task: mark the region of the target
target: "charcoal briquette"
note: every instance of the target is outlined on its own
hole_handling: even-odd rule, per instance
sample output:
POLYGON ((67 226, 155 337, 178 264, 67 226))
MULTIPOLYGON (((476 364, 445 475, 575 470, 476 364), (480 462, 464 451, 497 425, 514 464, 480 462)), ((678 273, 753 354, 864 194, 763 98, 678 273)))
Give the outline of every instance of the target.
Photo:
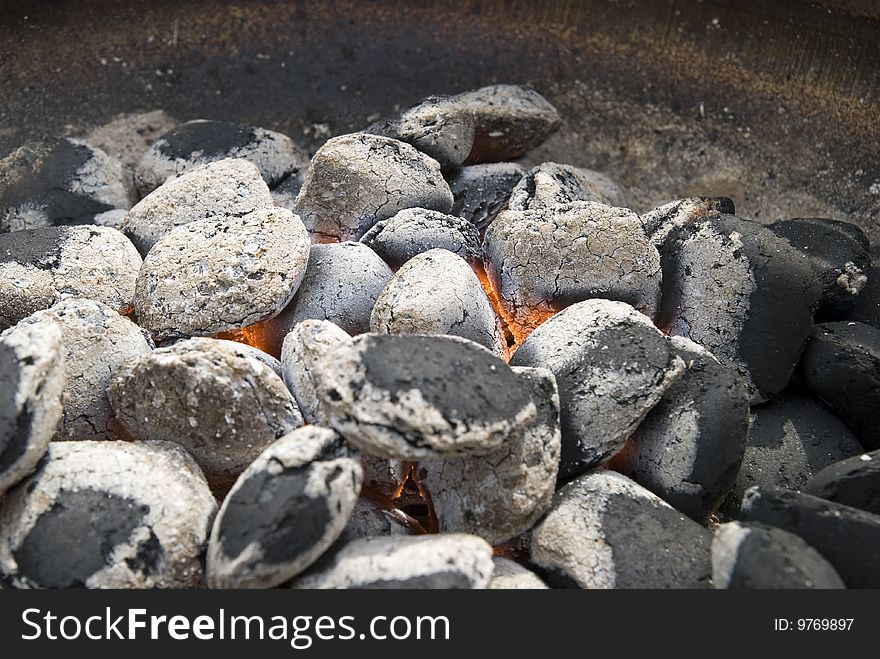
POLYGON ((846 459, 828 466, 817 473, 803 486, 802 491, 815 496, 880 515, 880 451, 873 451, 846 459))
POLYGON ((513 189, 525 174, 525 169, 517 163, 502 162, 466 166, 455 170, 446 176, 454 201, 450 213, 467 221, 480 230, 485 229, 494 219, 500 210, 506 206, 513 189))
POLYGON ((625 202, 624 194, 620 186, 607 176, 599 172, 553 162, 545 162, 527 172, 512 190, 508 205, 509 209, 518 211, 547 209, 577 201, 589 201, 614 206, 622 206, 625 202))

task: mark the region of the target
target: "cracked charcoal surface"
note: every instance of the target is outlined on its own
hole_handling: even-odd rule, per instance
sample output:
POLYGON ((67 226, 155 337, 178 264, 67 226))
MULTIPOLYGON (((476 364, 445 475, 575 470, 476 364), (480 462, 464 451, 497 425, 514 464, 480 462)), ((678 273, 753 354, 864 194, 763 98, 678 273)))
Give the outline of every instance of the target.
POLYGON ((722 363, 736 369, 747 380, 752 404, 763 402, 780 392, 788 383, 812 327, 812 309, 819 293, 809 265, 798 251, 767 228, 731 215, 717 215, 672 231, 662 250, 663 284, 663 304, 656 323, 673 335, 685 336, 706 348, 722 363))
POLYGON ((233 342, 206 338, 192 338, 127 361, 116 372, 109 389, 110 400, 118 419, 133 437, 143 440, 165 440, 179 443, 192 454, 213 484, 229 484, 272 442, 302 425, 303 421, 294 401, 283 382, 264 361, 253 357, 250 351, 233 342))
POLYGON ((471 341, 450 336, 390 335, 366 334, 341 345, 314 369, 317 394, 326 415, 325 421, 357 448, 370 455, 407 460, 468 454, 479 455, 491 452, 533 420, 537 412, 529 387, 498 357, 471 341))
POLYGON ((447 178, 454 201, 450 213, 466 220, 475 226, 478 230, 482 230, 492 222, 499 211, 506 206, 512 190, 525 174, 525 169, 517 163, 490 163, 462 167, 450 173, 447 178))
POLYGON ((833 464, 816 473, 803 487, 802 491, 808 494, 880 515, 880 451, 872 451, 833 464))
POLYGON ((370 328, 372 332, 386 334, 441 334, 457 336, 474 341, 500 356, 507 354, 500 323, 479 279, 467 262, 446 249, 433 249, 416 256, 405 263, 391 279, 376 301, 371 314, 370 328))
POLYGON ((546 99, 533 89, 518 85, 498 84, 460 94, 454 97, 468 108, 475 115, 475 131, 473 147, 466 162, 470 164, 513 160, 540 144, 561 125, 560 114, 546 99))
POLYGON ((38 471, 10 491, 0 506, 0 571, 7 583, 17 588, 181 588, 203 586, 204 574, 201 562, 210 523, 216 511, 216 503, 198 466, 178 445, 162 442, 112 442, 77 441, 52 444, 38 471))
POLYGON ((352 456, 341 438, 333 431, 315 426, 307 426, 289 433, 265 449, 240 477, 226 498, 213 525, 208 552, 207 573, 209 586, 224 588, 271 588, 291 579, 305 569, 333 544, 343 531, 355 505, 361 487, 362 471, 357 457, 352 456))
POLYGON ((712 545, 713 581, 715 588, 722 589, 840 589, 845 587, 840 577, 828 561, 798 536, 783 530, 761 525, 743 525, 732 521, 717 528, 712 545))
POLYGON ((51 323, 24 324, 0 335, 0 496, 34 469, 45 453, 62 417, 62 396, 65 380, 65 362, 60 328, 51 323))
POLYGON ((149 252, 138 275, 135 296, 135 306, 140 324, 158 337, 201 336, 242 328, 274 317, 290 302, 305 274, 309 256, 309 237, 299 218, 285 208, 260 209, 240 217, 232 216, 194 221, 174 229, 160 239, 149 252))
POLYGON ((517 590, 527 589, 531 590, 538 589, 547 589, 548 587, 538 576, 526 568, 513 561, 496 555, 493 559, 494 569, 492 578, 487 587, 488 589, 517 590))
POLYGON ((166 182, 145 197, 132 208, 122 225, 121 229, 132 241, 142 254, 146 254, 159 239, 176 227, 198 220, 235 216, 240 217, 259 209, 275 207, 268 187, 261 177, 256 165, 241 159, 225 159, 194 168, 166 182))
POLYGON ((37 312, 20 322, 11 332, 26 326, 57 325, 61 332, 61 341, 65 362, 65 372, 62 421, 55 436, 57 440, 117 439, 120 435, 108 397, 107 390, 112 378, 128 359, 149 353, 154 345, 146 333, 131 321, 100 302, 78 298, 72 298, 61 302, 46 310, 37 312))
POLYGON ((475 226, 465 220, 438 212, 424 209, 415 208, 402 210, 390 219, 378 222, 361 238, 361 242, 373 249, 384 261, 394 268, 398 268, 412 258, 428 250, 438 248, 452 252, 472 263, 480 262, 482 257, 479 233, 475 226))
POLYGON ((272 186, 281 181, 285 176, 296 173, 307 165, 308 157, 287 135, 261 128, 217 121, 193 120, 176 126, 157 139, 141 158, 135 170, 135 181, 142 196, 150 193, 170 178, 199 166, 227 158, 243 159, 254 164, 268 185, 272 186))
POLYGON ((315 239, 357 240, 378 221, 391 217, 401 210, 416 207, 447 212, 451 209, 453 200, 448 186, 442 177, 439 164, 410 145, 387 137, 365 134, 349 134, 328 140, 313 157, 295 209, 315 239))
POLYGON ((67 138, 55 138, 38 142, 28 143, 17 149, 0 161, 0 233, 51 226, 92 223, 96 215, 115 209, 129 209, 132 202, 132 196, 121 163, 104 152, 81 141, 67 138))
POLYGON ((425 460, 418 463, 421 483, 430 494, 439 523, 440 531, 473 533, 493 544, 499 544, 529 530, 548 509, 554 492, 560 457, 559 397, 554 376, 547 369, 515 368, 514 373, 529 387, 538 412, 533 421, 508 437, 500 448, 484 456, 470 456, 440 460, 425 460))
POLYGON ((130 241, 121 233, 111 228, 92 226, 73 226, 69 227, 51 227, 0 234, 0 329, 6 329, 32 313, 49 307, 63 299, 74 297, 83 297, 102 302, 121 313, 133 305, 135 279, 143 261, 130 241))
POLYGON ((788 531, 799 536, 822 555, 836 570, 848 588, 877 588, 880 584, 880 552, 876 551, 880 543, 880 517, 858 509, 821 499, 807 494, 775 488, 753 487, 746 492, 742 505, 744 521, 762 523, 788 531))
POLYGON ((547 209, 577 201, 587 201, 616 206, 621 206, 625 204, 624 194, 619 185, 602 173, 553 162, 545 162, 527 172, 512 190, 509 201, 509 209, 518 211, 547 209))
POLYGON ((566 206, 531 211, 502 211, 488 229, 484 239, 487 272, 505 307, 521 325, 532 329, 537 325, 535 311, 549 311, 591 298, 613 299, 628 303, 653 317, 660 302, 661 271, 659 253, 645 238, 638 216, 632 211, 591 202, 577 202, 566 206))
POLYGON ((605 461, 618 452, 646 414, 660 399, 663 394, 683 373, 685 366, 666 339, 646 317, 624 303, 604 300, 589 300, 568 307, 543 324, 521 345, 511 360, 511 366, 547 367, 555 376, 559 387, 562 440, 560 478, 567 479, 605 461))
POLYGON ((677 229, 685 227, 722 213, 731 215, 735 214, 735 206, 733 201, 726 197, 689 197, 670 202, 655 208, 640 216, 645 233, 657 248, 661 250, 670 233, 677 229))
POLYGON ((680 379, 671 386, 656 405, 650 410, 621 453, 619 470, 698 522, 703 522, 719 505, 733 485, 742 462, 749 431, 749 415, 748 394, 745 384, 736 372, 720 364, 704 349, 684 337, 672 337, 671 342, 675 351, 685 362, 686 369, 680 379))
POLYGON ((367 128, 364 132, 396 139, 409 144, 434 159, 445 169, 461 165, 470 153, 473 147, 476 121, 469 107, 452 97, 429 97, 423 101, 402 111, 396 115, 379 121, 367 128))
POLYGON ((353 541, 342 547, 325 568, 308 573, 293 583, 293 588, 308 589, 482 589, 488 586, 493 570, 492 547, 480 538, 463 534, 435 534, 418 536, 369 537, 353 541))
POLYGON ((861 323, 852 322, 823 323, 816 326, 804 352, 799 369, 799 377, 806 387, 830 406, 838 417, 850 428, 866 450, 880 449, 880 425, 877 420, 877 412, 880 408, 880 330, 861 323))
POLYGON ((711 582, 710 533, 628 478, 610 471, 599 470, 582 475, 557 492, 550 511, 531 533, 531 562, 545 570, 549 584, 585 588, 708 588, 711 582))
MULTIPOLYGON (((402 521, 404 513, 396 509, 382 506, 364 498, 359 498, 355 504, 350 517, 340 537, 340 542, 347 543, 364 537, 375 536, 407 535, 413 533, 402 521)), ((367 479, 365 474, 365 484, 367 479)))

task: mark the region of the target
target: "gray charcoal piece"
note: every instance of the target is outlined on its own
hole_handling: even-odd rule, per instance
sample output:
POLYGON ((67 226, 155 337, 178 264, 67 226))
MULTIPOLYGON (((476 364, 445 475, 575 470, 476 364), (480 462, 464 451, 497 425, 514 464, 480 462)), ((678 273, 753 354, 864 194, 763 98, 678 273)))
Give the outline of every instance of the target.
POLYGON ((413 520, 401 510, 387 506, 382 506, 362 496, 356 503, 347 524, 339 538, 340 542, 347 543, 364 537, 375 536, 409 535, 415 533, 416 529, 412 526, 413 520))
POLYGON ((672 385, 650 411, 629 440, 615 467, 623 473, 662 498, 675 508, 701 523, 716 510, 733 485, 742 463, 748 437, 750 419, 747 389, 741 377, 733 370, 720 364, 709 352, 684 337, 672 337, 671 342, 677 355, 685 361, 686 369, 680 379, 672 385))
POLYGON ((640 216, 646 234, 658 249, 662 248, 668 236, 672 231, 720 214, 735 214, 735 206, 733 201, 726 197, 689 197, 670 202, 655 208, 640 216))
POLYGON ((36 472, 9 492, 0 505, 0 572, 5 585, 17 588, 191 588, 204 586, 203 558, 208 534, 217 505, 197 464, 178 445, 164 442, 114 442, 76 441, 51 444, 46 457, 36 472))
POLYGON ((0 329, 5 329, 38 310, 45 309, 65 298, 82 297, 101 302, 120 312, 128 311, 133 305, 135 280, 143 261, 130 241, 120 232, 110 228, 94 226, 73 226, 69 227, 51 227, 0 234, 0 329))
POLYGON ((535 574, 525 567, 507 558, 497 556, 493 558, 494 569, 492 578, 487 587, 488 589, 511 590, 527 590, 548 589, 547 585, 535 574))
POLYGON ((716 529, 712 544, 713 584, 716 589, 841 589, 845 587, 840 577, 831 564, 801 538, 794 534, 783 530, 758 524, 748 525, 732 522, 720 526, 716 529))
POLYGON ((533 421, 506 439, 502 447, 487 455, 420 461, 417 467, 422 485, 430 494, 441 532, 466 532, 482 537, 493 545, 501 543, 528 531, 549 508, 556 484, 560 455, 559 398, 555 378, 547 369, 514 368, 517 377, 529 387, 538 412, 533 421))
POLYGON ((378 222, 361 238, 361 242, 372 249, 393 268, 398 268, 412 258, 431 249, 444 249, 454 253, 472 263, 481 263, 482 253, 479 233, 476 227, 466 220, 439 212, 417 208, 402 210, 391 218, 378 222))
POLYGON ((264 208, 244 215, 198 220, 173 229, 156 243, 147 256, 137 278, 135 297, 135 307, 139 323, 157 337, 204 336, 245 327, 277 316, 292 299, 305 274, 309 258, 310 244, 308 234, 297 216, 284 208, 264 208))
POLYGON ((142 196, 150 193, 168 180, 198 166, 228 158, 243 159, 254 164, 268 185, 273 186, 288 175, 295 174, 307 165, 308 157, 288 136, 262 128, 209 120, 192 120, 176 126, 157 139, 143 155, 135 169, 135 182, 142 196))
POLYGON ((621 206, 625 204, 624 194, 620 186, 606 175, 595 171, 553 162, 545 162, 527 172, 512 190, 508 205, 509 209, 518 211, 547 209, 577 201, 589 201, 614 206, 621 206))
POLYGON ((653 317, 660 303, 661 278, 660 255, 644 234, 638 216, 632 211, 593 202, 576 202, 568 205, 533 211, 502 211, 487 230, 483 243, 487 273, 504 306, 519 324, 533 330, 537 323, 536 317, 586 299, 599 298, 623 301, 653 317))
POLYGON ((132 203, 132 193, 121 163, 104 152, 81 141, 67 138, 52 138, 43 141, 25 144, 0 160, 0 233, 51 226, 92 223, 97 215, 113 209, 129 209, 132 203))
MULTIPOLYGON (((843 319, 856 322, 861 322, 880 330, 880 262, 879 262, 864 270, 867 281, 853 302, 852 307, 846 313, 843 319)), ((874 261, 880 261, 879 257, 875 254, 874 261)))
POLYGON ((65 368, 62 421, 55 436, 55 440, 104 440, 124 438, 115 420, 108 397, 108 388, 113 377, 128 359, 148 354, 154 346, 148 335, 133 322, 100 302, 73 297, 48 309, 36 312, 6 332, 12 333, 29 326, 55 325, 60 329, 65 368))
POLYGON ((175 126, 179 122, 162 110, 118 114, 106 124, 93 128, 86 137, 86 141, 120 160, 133 178, 134 169, 151 144, 175 126))
POLYGON ((468 263, 455 254, 444 249, 433 249, 413 257, 398 270, 377 299, 371 314, 370 326, 371 332, 387 334, 442 334, 462 337, 478 343, 501 357, 507 354, 501 326, 490 301, 478 277, 468 263))
POLYGON ((475 118, 469 107, 453 97, 429 97, 419 103, 399 112, 398 114, 379 121, 368 127, 364 132, 396 139, 409 144, 434 159, 444 168, 455 167, 463 163, 472 150, 475 132, 475 118))
POLYGON ((645 317, 626 303, 604 300, 588 300, 568 307, 540 326, 518 349, 510 361, 511 366, 527 366, 548 368, 555 375, 560 394, 562 439, 560 478, 569 478, 607 460, 622 449, 627 439, 648 412, 685 371, 685 364, 665 337, 645 317))
POLYGON ((490 453, 533 420, 537 412, 529 386, 500 359, 482 346, 458 337, 444 336, 365 334, 341 345, 314 370, 317 393, 328 425, 365 453, 381 457, 409 460, 490 453))
POLYGON ((129 360, 118 369, 108 390, 115 415, 135 439, 173 441, 183 446, 192 454, 212 483, 220 486, 231 483, 263 450, 277 439, 302 425, 303 421, 294 400, 282 381, 264 361, 253 356, 251 351, 233 342, 206 338, 192 338, 129 360))
POLYGON ((346 544, 329 561, 329 565, 304 575, 293 583, 293 587, 299 589, 483 589, 488 586, 493 572, 492 547, 480 538, 464 534, 432 534, 434 535, 366 537, 346 544))
POLYGON ((282 376, 285 383, 293 395, 305 421, 309 423, 321 423, 325 418, 316 391, 315 380, 315 371, 321 360, 332 354, 342 344, 350 340, 350 335, 330 321, 324 320, 307 319, 297 324, 285 337, 281 353, 282 376))
POLYGON ((275 205, 282 207, 294 212, 296 208, 295 203, 304 183, 307 167, 304 167, 296 173, 286 177, 270 190, 275 205))
POLYGON ((248 161, 240 159, 224 159, 191 169, 168 181, 146 196, 132 208, 122 225, 121 229, 132 241, 142 254, 146 255, 158 240, 176 227, 198 220, 242 216, 262 208, 271 208, 275 205, 272 196, 257 167, 248 161))
POLYGON ((814 284, 812 269, 800 253, 766 227, 731 215, 719 214, 675 230, 668 237, 661 252, 663 275, 663 302, 656 323, 671 335, 685 336, 706 348, 722 363, 736 369, 746 380, 752 403, 764 402, 782 391, 788 384, 812 328, 812 310, 820 292, 814 284))
POLYGON ((708 588, 711 584, 711 533, 626 477, 611 471, 599 470, 582 475, 556 492, 551 510, 531 533, 531 563, 545 570, 546 580, 550 585, 595 589, 626 588, 708 588))
POLYGON ((60 327, 52 323, 25 324, 0 335, 0 498, 9 489, 33 470, 45 453, 62 417, 62 395, 65 384, 65 361, 60 327))
POLYGON ((808 494, 880 515, 880 450, 852 457, 830 465, 817 473, 803 486, 802 491, 808 494))
POLYGON ((482 230, 492 222, 499 211, 505 207, 513 189, 525 174, 525 169, 517 163, 490 163, 462 167, 449 174, 447 178, 454 201, 450 213, 466 220, 475 226, 478 230, 482 230))
POLYGON ((467 164, 504 161, 516 159, 540 144, 561 125, 561 119, 557 110, 538 92, 526 86, 505 84, 498 84, 459 94, 455 98, 466 106, 475 115, 475 127, 474 144, 467 160, 467 164))
POLYGON ((314 562, 340 536, 351 514, 361 488, 362 472, 358 458, 351 455, 340 436, 330 430, 316 426, 307 426, 287 434, 265 449, 242 474, 228 494, 213 524, 207 555, 207 584, 214 588, 272 588, 296 576, 314 562))
POLYGON ((447 212, 452 208, 452 195, 437 162, 404 142, 381 136, 359 133, 332 138, 321 147, 313 157, 295 207, 316 242, 358 240, 378 221, 391 217, 401 210, 416 207, 447 212))

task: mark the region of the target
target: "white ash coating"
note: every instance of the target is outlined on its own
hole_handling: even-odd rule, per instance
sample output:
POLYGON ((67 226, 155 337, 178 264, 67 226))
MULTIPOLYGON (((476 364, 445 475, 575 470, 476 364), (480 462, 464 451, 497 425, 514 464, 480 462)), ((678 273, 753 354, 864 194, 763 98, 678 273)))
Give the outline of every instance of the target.
POLYGON ((314 371, 318 363, 328 355, 332 355, 338 346, 350 340, 350 335, 330 321, 309 319, 299 322, 286 336, 283 343, 281 355, 282 377, 295 399, 306 423, 321 423, 324 417, 316 391, 314 379, 314 371))
POLYGON ((725 197, 689 197, 670 202, 655 208, 640 216, 646 234, 654 245, 660 250, 669 234, 675 230, 699 222, 708 217, 717 215, 722 212, 729 213, 734 213, 734 206, 732 201, 725 197))
POLYGON ((549 508, 556 484, 560 454, 559 398, 555 379, 548 369, 514 368, 514 372, 531 388, 538 412, 534 420, 506 439, 502 447, 485 456, 470 456, 440 460, 425 460, 418 463, 420 482, 430 494, 441 532, 466 532, 482 537, 493 545, 501 543, 529 530, 549 508))
POLYGON ((491 579, 493 567, 491 546, 480 538, 464 534, 434 534, 436 535, 367 537, 348 543, 335 554, 327 567, 307 574, 294 582, 291 587, 299 589, 449 589, 486 589, 491 579))
POLYGON ((620 207, 625 201, 623 192, 619 185, 606 175, 595 171, 553 162, 545 162, 527 172, 512 190, 508 205, 508 209, 517 211, 546 209, 579 201, 589 201, 620 207))
POLYGON ((245 160, 237 159, 224 159, 195 168, 167 181, 132 207, 121 229, 132 241, 142 254, 146 254, 159 239, 176 227, 198 220, 234 216, 242 216, 262 208, 272 208, 274 204, 270 191, 255 165, 245 160))
POLYGON ((391 217, 401 210, 416 207, 447 212, 452 208, 452 195, 436 161, 403 142, 382 136, 359 133, 330 138, 314 155, 296 204, 296 209, 308 229, 316 239, 357 240, 378 221, 391 217))
POLYGON ((88 588, 192 588, 205 583, 201 561, 210 524, 218 507, 201 472, 191 457, 176 444, 160 443, 77 441, 51 444, 46 460, 36 473, 9 492, 0 509, 0 570, 16 588, 84 586, 88 588), (72 509, 70 505, 90 493, 104 510, 72 509), (115 516, 129 522, 129 528, 121 529, 115 516), (28 537, 36 532, 39 543, 28 537))
POLYGON ((466 220, 481 230, 493 221, 498 212, 507 204, 512 190, 525 174, 525 169, 517 163, 490 163, 461 167, 448 175, 447 179, 454 198, 453 209, 449 212, 466 220))
POLYGON ((533 326, 532 311, 546 311, 590 298, 605 298, 627 302, 652 317, 659 306, 661 278, 660 255, 646 238, 637 215, 632 211, 593 202, 575 202, 568 205, 532 211, 502 211, 488 228, 483 243, 488 274, 505 307, 522 325, 533 326))
POLYGON ((45 309, 64 299, 75 297, 93 299, 121 312, 127 311, 133 305, 135 281, 143 260, 132 244, 123 234, 111 228, 94 226, 72 226, 68 227, 49 227, 28 231, 0 234, 0 330, 8 327, 38 310, 45 309))
POLYGON ((494 568, 493 575, 487 587, 488 589, 519 590, 548 589, 547 585, 535 574, 525 567, 513 561, 496 555, 493 559, 494 568))
POLYGON ((23 324, 0 334, 0 420, 0 496, 34 469, 45 453, 62 417, 62 395, 65 383, 65 361, 60 327, 52 323, 23 324))
POLYGON ((300 219, 288 210, 276 207, 259 209, 246 215, 197 220, 173 229, 156 243, 147 256, 137 278, 135 306, 140 324, 158 337, 203 336, 245 327, 275 317, 292 299, 305 273, 309 256, 309 237, 300 219))
MULTIPOLYGON (((283 375, 282 368, 280 360, 265 352, 259 348, 241 342, 224 339, 215 339, 221 341, 225 341, 235 348, 242 354, 248 358, 257 360, 268 366, 280 379, 283 375)), ((177 342, 188 340, 189 339, 181 339, 177 342)))
POLYGON ((286 175, 297 172, 308 164, 308 156, 287 135, 258 127, 244 126, 209 120, 192 120, 176 126, 156 140, 142 156, 135 169, 135 181, 141 194, 152 192, 167 180, 201 165, 227 158, 243 159, 255 165, 263 178, 269 186, 276 184, 286 175))
POLYGON ((146 112, 117 114, 109 123, 95 128, 85 137, 85 141, 101 149, 121 161, 126 168, 132 170, 129 175, 133 176, 133 171, 145 152, 152 143, 175 126, 178 122, 161 109, 146 112))
POLYGON ((255 358, 249 350, 233 342, 206 338, 192 338, 127 361, 115 374, 109 389, 110 400, 120 422, 133 437, 143 440, 164 440, 179 443, 191 453, 212 482, 229 482, 240 474, 267 446, 286 433, 302 425, 302 418, 292 397, 283 382, 263 360, 255 358))
POLYGON ((410 259, 396 272, 376 301, 371 314, 370 329, 374 333, 397 334, 444 334, 466 338, 487 348, 499 356, 506 355, 506 346, 499 320, 479 279, 467 262, 455 254, 444 249, 432 249, 410 259))
POLYGON ((207 555, 207 581, 212 588, 271 588, 291 579, 309 566, 336 541, 345 527, 357 500, 362 481, 362 470, 357 458, 351 456, 338 435, 330 430, 316 426, 307 426, 287 434, 265 449, 238 479, 226 498, 213 524, 207 555))

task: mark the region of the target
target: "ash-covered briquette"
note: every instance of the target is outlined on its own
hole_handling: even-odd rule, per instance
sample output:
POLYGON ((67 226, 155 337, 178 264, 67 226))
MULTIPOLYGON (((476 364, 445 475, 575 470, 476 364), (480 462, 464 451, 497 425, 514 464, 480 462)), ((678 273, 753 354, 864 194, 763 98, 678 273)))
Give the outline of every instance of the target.
POLYGON ((353 541, 342 547, 330 560, 327 566, 304 575, 291 586, 299 589, 483 589, 488 586, 493 572, 492 547, 482 539, 467 534, 435 534, 416 536, 368 537, 353 541))
POLYGON ((567 479, 607 460, 619 451, 645 415, 685 370, 685 365, 667 340, 646 317, 624 303, 605 300, 589 300, 568 307, 543 324, 521 345, 511 360, 511 366, 546 367, 555 375, 560 394, 562 439, 560 478, 567 479))
POLYGON ((744 492, 751 486, 771 487, 776 486, 793 490, 801 490, 812 476, 829 465, 864 452, 862 446, 844 423, 819 401, 791 387, 771 402, 752 407, 749 435, 742 464, 729 494, 721 509, 726 514, 736 518, 744 492))
POLYGON ((525 567, 513 561, 496 555, 493 559, 494 568, 492 577, 487 587, 488 589, 521 590, 548 589, 547 585, 534 573, 525 567))
POLYGON ((342 344, 350 340, 350 335, 332 322, 325 320, 307 319, 297 324, 284 338, 281 354, 282 375, 285 383, 295 399, 306 423, 321 423, 324 419, 320 401, 317 396, 315 382, 315 370, 322 359, 332 354, 342 344))
POLYGON ((362 472, 358 459, 350 453, 340 436, 330 430, 316 426, 307 426, 287 434, 265 449, 238 479, 226 498, 213 525, 207 555, 207 578, 209 586, 216 588, 271 588, 291 579, 307 568, 340 536, 351 514, 361 488, 362 472))
POLYGON ((722 363, 736 369, 746 380, 752 404, 766 401, 783 390, 789 381, 812 328, 812 310, 820 293, 809 264, 800 252, 764 226, 730 215, 722 214, 689 224, 670 233, 662 249, 663 287, 662 309, 657 316, 657 325, 672 335, 685 336, 706 348, 722 363))
POLYGON ((508 205, 509 209, 518 211, 547 209, 577 201, 588 201, 615 206, 621 206, 625 204, 624 194, 620 186, 607 176, 599 172, 551 162, 545 162, 527 172, 512 190, 508 205))
POLYGON ((761 523, 788 531, 799 536, 822 555, 836 570, 848 588, 880 588, 880 516, 855 508, 818 498, 808 494, 777 488, 753 487, 746 491, 742 505, 742 521, 761 523))
POLYGON ((720 526, 716 529, 712 544, 713 585, 717 589, 841 589, 846 587, 832 565, 800 537, 784 530, 758 524, 743 524, 732 522, 720 526))
POLYGON ((701 523, 717 508, 734 483, 743 458, 749 431, 748 393, 742 378, 733 370, 720 364, 708 351, 684 337, 672 337, 670 341, 676 354, 683 359, 686 369, 680 379, 671 386, 648 414, 628 441, 615 466, 623 473, 662 498, 675 508, 701 523))
POLYGON ((33 470, 45 453, 62 417, 62 395, 65 384, 65 361, 60 327, 52 323, 24 324, 0 335, 0 497, 10 488, 33 470))
POLYGON ((467 108, 475 117, 474 144, 465 163, 469 164, 506 161, 516 159, 540 144, 561 125, 561 119, 557 110, 540 94, 531 88, 519 85, 500 84, 485 87, 453 97, 467 108))
POLYGON ((381 120, 368 127, 364 132, 396 139, 409 144, 434 159, 445 169, 460 166, 471 152, 474 142, 476 120, 468 105, 452 97, 429 97, 419 103, 404 110, 395 115, 381 120))
POLYGON ((61 302, 46 310, 38 311, 7 331, 11 333, 25 327, 51 325, 57 326, 61 332, 61 344, 65 362, 62 424, 58 427, 55 440, 98 440, 117 439, 120 435, 108 397, 108 387, 112 378, 129 358, 148 354, 154 348, 150 337, 134 323, 100 302, 78 298, 72 298, 61 302))
POLYGON ((73 226, 69 227, 51 227, 0 234, 0 329, 5 329, 38 310, 45 309, 63 299, 74 297, 88 298, 104 303, 121 313, 133 306, 135 281, 143 260, 130 241, 122 234, 114 229, 94 226, 73 226))
POLYGON ((513 189, 525 174, 525 169, 517 163, 490 163, 461 167, 446 176, 454 201, 450 213, 466 220, 481 231, 492 222, 500 210, 505 207, 513 189))
POLYGON ((469 264, 457 255, 444 249, 433 249, 416 256, 405 263, 391 279, 376 301, 371 314, 370 327, 372 332, 386 334, 444 334, 462 337, 478 343, 500 356, 506 355, 506 346, 499 320, 479 279, 469 264))
POLYGON ((531 562, 545 571, 547 581, 552 585, 585 588, 707 588, 711 586, 710 532, 668 505, 658 497, 622 475, 607 470, 598 470, 583 475, 557 491, 550 511, 531 533, 531 562))
POLYGON ((142 254, 146 255, 157 241, 176 227, 198 220, 236 216, 240 217, 261 208, 274 208, 274 203, 270 191, 255 165, 243 159, 225 159, 197 167, 169 180, 144 198, 133 207, 122 224, 121 229, 132 241, 142 254))
POLYGON ((0 572, 5 585, 20 588, 188 588, 204 586, 203 558, 209 527, 218 507, 198 466, 180 446, 164 442, 112 442, 76 441, 51 444, 46 457, 36 472, 9 492, 0 506, 0 572))
POLYGON ((657 248, 661 250, 670 233, 675 230, 721 214, 735 214, 735 206, 733 201, 726 197, 689 197, 670 202, 655 208, 640 216, 645 233, 657 248))
POLYGON ((876 415, 880 407, 880 329, 856 322, 837 322, 817 325, 807 345, 798 371, 799 377, 808 389, 831 406, 835 413, 852 431, 866 450, 880 449, 880 424, 876 415))
POLYGON ((775 222, 768 227, 776 234, 788 240, 790 244, 807 258, 822 289, 816 312, 820 319, 838 320, 844 317, 867 282, 866 271, 871 264, 869 240, 862 230, 854 224, 842 221, 822 218, 802 218, 775 222))
POLYGON ((393 268, 398 268, 412 258, 431 249, 445 249, 472 263, 481 262, 482 253, 479 232, 475 226, 466 220, 439 212, 418 208, 402 210, 391 218, 378 222, 361 238, 360 242, 367 245, 393 268))
POLYGON ((176 125, 178 121, 162 110, 153 110, 145 112, 120 113, 107 123, 92 129, 85 138, 88 143, 103 150, 110 155, 119 159, 126 169, 126 174, 133 179, 134 170, 149 146, 176 125))
POLYGON ((272 186, 281 181, 285 176, 294 175, 307 165, 308 157, 288 136, 262 128, 209 120, 192 120, 176 126, 156 140, 141 158, 135 170, 135 181, 140 194, 147 195, 173 176, 177 176, 198 166, 228 158, 243 159, 254 164, 268 185, 272 186))
POLYGON ((443 336, 365 334, 341 345, 313 368, 317 395, 327 423, 363 452, 380 457, 413 460, 461 455, 484 455, 496 449, 533 420, 537 412, 528 384, 520 378, 499 358, 478 344, 457 337, 443 336))
POLYGON ((359 133, 329 139, 313 157, 295 207, 316 242, 327 240, 357 240, 378 221, 391 217, 401 210, 416 207, 447 212, 452 208, 452 195, 437 162, 404 142, 382 136, 359 133))
POLYGON ((569 205, 530 211, 502 211, 487 230, 483 243, 487 272, 505 307, 520 325, 532 330, 539 322, 538 318, 560 307, 591 298, 613 299, 628 303, 652 317, 660 304, 661 273, 660 255, 646 238, 637 215, 632 211, 593 202, 576 202, 569 205))
POLYGON ((0 161, 0 233, 51 226, 93 223, 100 214, 116 209, 130 209, 133 199, 121 163, 104 152, 81 141, 67 138, 54 138, 23 145, 0 161))
MULTIPOLYGON (((365 537, 376 536, 409 535, 416 531, 407 525, 407 521, 411 524, 414 520, 401 510, 390 506, 383 506, 362 496, 356 502, 349 519, 339 538, 339 542, 346 543, 365 537)), ((367 477, 365 473, 364 480, 366 485, 367 477)))
POLYGON ((308 234, 298 217, 286 209, 276 207, 259 209, 246 215, 197 220, 171 230, 158 241, 149 252, 137 277, 135 307, 139 323, 157 337, 204 336, 241 328, 272 318, 282 311, 294 296, 305 274, 309 258, 310 243, 308 234))
POLYGON ((880 515, 880 450, 856 456, 833 464, 818 472, 803 486, 802 491, 815 496, 880 515))
POLYGON ((281 379, 262 360, 254 358, 250 351, 233 342, 206 338, 192 338, 129 360, 117 369, 109 389, 110 400, 117 417, 132 437, 143 440, 165 440, 179 443, 192 454, 213 484, 229 484, 272 442, 302 425, 303 421, 294 400, 281 379))

